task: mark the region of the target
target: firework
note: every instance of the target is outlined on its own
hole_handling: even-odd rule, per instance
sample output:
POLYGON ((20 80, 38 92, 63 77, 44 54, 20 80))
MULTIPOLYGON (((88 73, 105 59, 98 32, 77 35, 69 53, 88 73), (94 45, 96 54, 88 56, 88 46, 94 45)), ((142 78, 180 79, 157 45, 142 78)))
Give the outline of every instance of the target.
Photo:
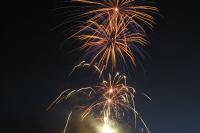
POLYGON ((87 26, 86 31, 85 31, 80 34, 75 36, 76 37, 82 41, 84 41, 84 43, 81 48, 82 49, 86 51, 88 55, 92 57, 90 64, 91 63, 92 64, 97 62, 99 67, 102 68, 104 65, 106 68, 110 65, 114 69, 115 69, 117 64, 121 63, 126 64, 127 59, 128 60, 133 64, 137 64, 135 62, 135 54, 133 51, 134 47, 137 47, 137 45, 142 45, 142 46, 146 45, 147 42, 144 35, 140 33, 132 33, 128 31, 127 26, 129 23, 129 21, 125 23, 122 18, 116 23, 114 24, 108 21, 106 25, 101 25, 95 21, 91 21, 89 22, 90 26, 87 26))
MULTIPOLYGON (((136 92, 134 88, 130 86, 127 85, 126 80, 126 76, 119 73, 117 73, 112 77, 111 73, 108 75, 108 79, 105 79, 103 75, 103 71, 96 66, 94 65, 95 70, 98 74, 101 80, 99 84, 92 86, 82 88, 78 89, 68 89, 62 92, 59 96, 49 107, 50 108, 54 105, 64 100, 68 101, 77 97, 84 96, 89 102, 85 105, 82 104, 84 103, 77 103, 78 108, 81 112, 81 119, 83 120, 89 117, 93 117, 93 119, 100 119, 104 124, 102 131, 103 130, 110 130, 108 128, 112 121, 117 121, 121 120, 122 121, 127 118, 133 119, 136 120, 132 123, 136 126, 136 121, 138 117, 145 127, 147 132, 149 133, 149 130, 145 123, 141 117, 136 110, 135 106, 134 97, 136 92), (134 118, 129 118, 132 117, 134 118)), ((80 67, 89 67, 89 69, 92 65, 82 62, 73 69, 76 69, 80 67)), ((64 132, 66 131, 69 120, 71 116, 72 112, 69 115, 64 132)))
MULTIPOLYGON (((86 67, 95 69, 99 76, 98 83, 94 85, 77 89, 68 89, 62 92, 59 96, 49 107, 50 108, 54 105, 64 100, 70 101, 83 98, 86 100, 76 100, 73 104, 79 112, 81 112, 80 116, 82 121, 88 118, 99 119, 103 124, 99 132, 104 133, 111 132, 115 132, 115 129, 111 126, 113 122, 121 121, 125 122, 129 121, 136 127, 138 118, 148 133, 150 132, 144 121, 136 110, 134 98, 136 93, 135 89, 127 84, 126 76, 116 72, 118 65, 122 66, 130 64, 136 65, 136 50, 138 50, 138 46, 144 46, 148 43, 146 33, 145 27, 152 29, 155 24, 155 21, 153 15, 158 12, 158 8, 154 6, 154 4, 145 0, 70 0, 81 5, 78 9, 79 16, 73 15, 73 17, 81 18, 84 20, 79 27, 79 29, 71 36, 82 41, 81 49, 86 52, 85 56, 89 61, 89 65, 84 61, 73 68, 72 73, 78 68, 86 67), (106 71, 110 68, 116 71, 106 71)), ((69 121, 73 115, 74 109, 72 109, 68 116, 65 128, 64 129, 64 133, 67 131, 69 121)), ((150 99, 146 94, 143 95, 150 99)))
POLYGON ((139 29, 144 31, 144 29, 142 25, 141 26, 141 22, 152 28, 155 23, 154 17, 151 15, 158 12, 159 11, 157 7, 155 7, 153 2, 151 2, 148 0, 72 0, 73 2, 77 2, 81 3, 86 4, 86 6, 87 10, 79 16, 81 17, 90 18, 85 23, 92 21, 101 22, 102 25, 104 21, 101 20, 103 19, 105 20, 110 19, 109 16, 113 16, 110 18, 118 19, 116 18, 120 18, 124 20, 125 21, 131 21, 130 25, 131 24, 137 26, 139 29))
POLYGON ((120 64, 127 65, 127 60, 131 64, 136 65, 135 58, 136 53, 132 51, 138 51, 138 45, 145 46, 148 42, 146 39, 145 31, 142 25, 137 22, 141 22, 140 21, 146 24, 151 28, 155 22, 153 16, 150 14, 158 12, 157 8, 153 6, 142 6, 143 2, 138 2, 138 0, 104 0, 100 1, 92 0, 71 0, 75 2, 79 2, 91 5, 86 7, 92 7, 90 8, 84 13, 80 15, 89 18, 88 20, 81 25, 79 31, 71 36, 74 37, 84 42, 80 48, 86 52, 87 59, 88 57, 91 63, 98 63, 98 67, 103 68, 103 67, 108 68, 108 66, 111 66, 112 70, 117 69, 116 66, 120 64))

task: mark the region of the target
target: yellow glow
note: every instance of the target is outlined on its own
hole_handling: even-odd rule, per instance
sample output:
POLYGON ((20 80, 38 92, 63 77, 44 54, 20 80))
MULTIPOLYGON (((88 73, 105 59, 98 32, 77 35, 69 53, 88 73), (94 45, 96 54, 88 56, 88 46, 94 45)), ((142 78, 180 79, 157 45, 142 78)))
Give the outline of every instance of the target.
POLYGON ((109 123, 105 123, 99 127, 97 131, 97 133, 122 133, 118 131, 120 130, 119 129, 115 127, 113 126, 115 125, 110 125, 109 123))
POLYGON ((108 124, 104 124, 102 129, 102 133, 115 133, 115 132, 108 124))
POLYGON ((111 133, 111 130, 110 126, 105 124, 103 127, 103 133, 111 133))

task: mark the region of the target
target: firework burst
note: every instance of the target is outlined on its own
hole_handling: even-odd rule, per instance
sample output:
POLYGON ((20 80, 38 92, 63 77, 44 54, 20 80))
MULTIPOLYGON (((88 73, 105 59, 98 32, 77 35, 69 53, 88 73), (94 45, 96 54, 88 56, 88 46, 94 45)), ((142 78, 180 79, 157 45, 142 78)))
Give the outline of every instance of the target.
POLYGON ((135 65, 135 54, 133 51, 134 47, 137 47, 137 45, 141 45, 144 46, 147 44, 147 40, 146 40, 144 35, 138 32, 134 33, 129 32, 127 28, 128 24, 129 25, 130 21, 124 22, 123 19, 119 19, 117 22, 113 23, 113 21, 107 21, 106 24, 101 25, 95 21, 90 21, 88 22, 89 26, 84 27, 82 32, 81 33, 76 35, 75 37, 80 40, 85 42, 84 43, 81 48, 82 49, 86 51, 88 56, 91 56, 92 58, 90 63, 92 64, 97 62, 99 67, 101 68, 111 66, 113 70, 114 69, 115 69, 117 64, 121 63, 126 64, 127 60, 128 60, 133 64, 135 65))
MULTIPOLYGON (((75 3, 79 3, 81 8, 77 8, 79 15, 74 17, 81 18, 84 20, 79 27, 79 28, 71 37, 81 40, 82 44, 80 49, 86 51, 85 57, 89 60, 89 65, 84 61, 73 68, 72 72, 81 67, 95 68, 95 70, 98 74, 100 82, 94 85, 77 89, 68 89, 62 92, 59 96, 49 107, 50 108, 54 105, 64 100, 69 101, 73 99, 84 97, 84 101, 73 103, 81 113, 81 120, 84 120, 90 117, 101 120, 104 125, 100 132, 111 132, 110 123, 113 121, 124 121, 122 122, 132 121, 130 123, 134 125, 136 130, 137 120, 139 119, 146 131, 150 133, 149 129, 141 117, 136 110, 134 98, 136 93, 135 89, 127 84, 126 76, 116 72, 118 70, 117 66, 132 64, 136 65, 136 56, 135 49, 138 49, 138 46, 144 46, 148 43, 146 34, 145 27, 152 29, 155 24, 154 14, 158 13, 158 8, 154 6, 154 4, 145 0, 70 0, 75 3), (113 70, 112 73, 108 72, 109 67, 113 70)), ((72 118, 73 108, 68 117, 64 132, 66 132, 69 121, 72 118)), ((146 94, 143 95, 150 99, 146 94)))
POLYGON ((86 22, 92 21, 101 22, 101 24, 103 24, 102 19, 107 20, 105 19, 110 19, 109 16, 113 16, 111 17, 115 19, 119 18, 123 19, 125 21, 131 21, 130 25, 131 24, 137 26, 139 29, 144 31, 144 29, 140 23, 138 22, 141 22, 152 28, 155 23, 154 17, 151 15, 158 12, 159 11, 157 7, 154 6, 153 2, 151 2, 148 0, 72 0, 73 2, 77 2, 81 3, 86 4, 86 6, 87 10, 79 16, 82 17, 89 18, 86 22))
MULTIPOLYGON (((77 97, 83 96, 89 101, 91 101, 84 105, 81 102, 74 106, 78 106, 79 110, 80 112, 81 110, 81 119, 83 120, 89 117, 93 117, 93 119, 96 119, 101 120, 104 125, 108 125, 113 121, 122 121, 125 119, 129 118, 135 121, 131 123, 136 127, 136 120, 138 119, 142 122, 144 127, 145 127, 147 132, 149 133, 149 130, 144 121, 141 117, 136 110, 135 105, 134 97, 136 92, 134 88, 130 86, 127 85, 126 80, 126 76, 119 73, 117 73, 112 77, 111 73, 108 75, 108 79, 105 79, 103 75, 103 70, 99 69, 98 66, 94 65, 95 70, 98 74, 101 81, 99 84, 92 86, 82 88, 78 89, 68 89, 62 92, 59 96, 49 107, 50 108, 54 105, 64 100, 68 101, 77 97)), ((86 62, 82 62, 74 68, 74 70, 80 67, 87 67, 89 68, 93 66, 93 65, 85 63, 86 62)), ((66 125, 66 128, 71 117, 72 111, 69 115, 66 125)), ((65 133, 67 128, 66 129, 65 127, 64 132, 65 133)))
POLYGON ((91 63, 96 63, 97 61, 99 67, 102 68, 105 66, 107 68, 112 68, 112 70, 122 69, 118 66, 123 66, 123 69, 126 69, 128 65, 126 64, 132 64, 136 65, 136 55, 143 55, 143 49, 141 52, 142 47, 148 43, 147 36, 145 31, 146 27, 152 28, 156 24, 154 16, 158 13, 159 9, 155 6, 155 2, 152 2, 152 0, 69 0, 71 6, 57 8, 60 9, 64 9, 69 8, 69 13, 71 17, 68 24, 71 25, 71 20, 81 20, 77 27, 69 26, 74 30, 73 34, 68 38, 72 38, 74 37, 82 41, 81 48, 85 52, 83 59, 91 63))
POLYGON ((89 10, 79 16, 85 16, 88 19, 79 27, 80 29, 76 33, 71 36, 76 38, 84 42, 80 48, 86 52, 85 56, 90 59, 90 63, 98 63, 98 67, 103 68, 103 67, 108 68, 109 65, 113 70, 118 68, 115 67, 120 64, 126 65, 127 61, 131 64, 136 65, 135 57, 136 53, 132 51, 138 51, 138 45, 143 46, 147 45, 147 41, 145 32, 144 27, 141 23, 145 24, 149 27, 152 28, 155 23, 154 18, 152 14, 158 12, 158 8, 149 5, 147 6, 141 5, 149 2, 141 2, 138 0, 104 0, 100 1, 94 0, 73 0, 71 1, 83 3, 89 5, 87 8, 89 10))

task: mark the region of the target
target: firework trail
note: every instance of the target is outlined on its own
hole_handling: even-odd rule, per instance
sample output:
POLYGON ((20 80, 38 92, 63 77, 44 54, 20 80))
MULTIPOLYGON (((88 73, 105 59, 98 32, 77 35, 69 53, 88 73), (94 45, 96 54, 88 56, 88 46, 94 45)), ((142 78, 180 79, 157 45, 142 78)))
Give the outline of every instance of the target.
MULTIPOLYGON (((82 103, 81 102, 76 105, 79 109, 81 113, 81 119, 83 120, 90 117, 93 117, 93 119, 100 119, 104 125, 109 125, 113 121, 117 121, 121 120, 122 121, 127 118, 134 120, 132 127, 134 125, 136 129, 137 119, 139 119, 140 120, 148 133, 150 132, 146 124, 142 118, 136 110, 135 103, 134 99, 136 91, 133 87, 127 85, 126 78, 126 76, 121 74, 117 72, 112 78, 112 74, 108 74, 107 79, 104 78, 103 70, 102 70, 95 65, 88 64, 83 61, 78 65, 74 67, 73 71, 74 71, 79 68, 86 67, 90 69, 92 67, 94 68, 98 75, 101 80, 99 84, 78 89, 68 89, 62 92, 55 101, 54 100, 48 109, 52 108, 53 105, 57 104, 62 101, 69 101, 76 98, 78 96, 83 96, 90 101, 86 105, 82 105, 82 103)), ((64 133, 66 133, 68 124, 73 111, 69 113, 69 114, 66 125, 64 131, 64 133)))

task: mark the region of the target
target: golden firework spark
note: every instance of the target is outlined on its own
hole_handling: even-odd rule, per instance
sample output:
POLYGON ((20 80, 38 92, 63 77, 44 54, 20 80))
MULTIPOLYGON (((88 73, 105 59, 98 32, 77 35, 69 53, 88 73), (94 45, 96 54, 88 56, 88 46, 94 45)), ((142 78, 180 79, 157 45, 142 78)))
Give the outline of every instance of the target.
POLYGON ((85 26, 88 28, 84 28, 82 29, 86 30, 75 36, 76 37, 82 41, 84 41, 84 43, 81 48, 82 49, 86 51, 92 58, 90 63, 92 64, 97 62, 99 67, 103 68, 104 65, 107 68, 111 63, 112 68, 115 69, 117 64, 121 63, 126 64, 127 59, 128 61, 129 59, 131 63, 135 65, 135 54, 133 51, 134 47, 137 47, 137 45, 141 45, 143 46, 148 43, 147 42, 144 35, 140 33, 132 33, 128 31, 127 26, 130 22, 131 21, 124 22, 123 19, 119 19, 116 23, 113 23, 113 21, 109 22, 108 20, 107 24, 101 25, 95 21, 91 21, 87 23, 91 26, 85 26))
POLYGON ((132 64, 136 65, 135 58, 134 48, 135 48, 139 45, 145 46, 148 42, 146 39, 145 31, 142 25, 137 22, 141 22, 140 21, 146 24, 150 27, 153 27, 153 24, 155 24, 154 17, 150 14, 158 12, 158 8, 151 6, 147 6, 141 5, 144 3, 137 2, 140 0, 103 0, 99 1, 95 0, 71 0, 75 2, 79 2, 91 5, 88 11, 80 15, 83 16, 87 16, 89 19, 84 23, 80 26, 80 30, 71 36, 77 38, 84 42, 84 43, 81 47, 82 50, 85 50, 90 59, 91 63, 96 63, 97 61, 99 67, 103 69, 104 65, 106 69, 110 65, 112 69, 116 68, 117 64, 121 64, 126 65, 127 60, 132 64))
POLYGON ((124 20, 125 21, 130 21, 130 24, 137 26, 139 29, 144 31, 144 29, 142 25, 141 26, 141 22, 152 28, 155 23, 155 20, 153 16, 151 16, 159 11, 159 9, 158 8, 154 6, 153 2, 152 2, 149 0, 72 0, 73 2, 77 2, 81 3, 86 4, 86 6, 87 10, 79 16, 82 16, 89 19, 85 22, 93 21, 100 22, 102 25, 103 23, 103 22, 108 20, 110 15, 111 17, 115 19, 120 18, 124 20))
MULTIPOLYGON (((91 100, 91 102, 89 102, 85 105, 78 104, 80 111, 82 112, 81 115, 82 120, 92 116, 94 118, 101 119, 106 127, 108 127, 111 121, 114 120, 123 120, 124 117, 130 117, 130 116, 134 117, 135 122, 134 123, 136 127, 136 121, 139 117, 139 119, 143 124, 146 129, 147 132, 149 133, 149 130, 144 121, 141 117, 136 110, 135 106, 134 97, 136 92, 134 88, 130 86, 127 85, 126 76, 121 74, 117 72, 112 78, 111 74, 108 75, 108 79, 105 79, 102 73, 103 70, 99 69, 98 66, 94 65, 95 70, 97 71, 99 75, 102 80, 98 85, 86 87, 78 89, 68 89, 62 92, 59 96, 49 107, 50 108, 54 105, 64 100, 69 100, 82 95, 86 96, 87 98, 91 100)), ((80 64, 75 67, 75 69, 81 67, 88 67, 94 66, 84 62, 81 62, 80 64)), ((68 117, 64 132, 65 133, 69 120, 71 116, 72 112, 71 112, 68 117)), ((107 130, 107 128, 104 129, 107 130)))

